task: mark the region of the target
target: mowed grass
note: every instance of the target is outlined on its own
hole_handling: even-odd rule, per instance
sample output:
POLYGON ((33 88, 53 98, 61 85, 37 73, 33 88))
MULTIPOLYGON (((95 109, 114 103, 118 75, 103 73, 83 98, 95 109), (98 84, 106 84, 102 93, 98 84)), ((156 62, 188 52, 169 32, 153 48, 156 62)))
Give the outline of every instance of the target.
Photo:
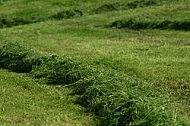
POLYGON ((61 125, 70 126, 86 126, 93 125, 92 119, 84 114, 82 108, 76 105, 73 105, 71 101, 75 99, 68 94, 72 91, 66 89, 59 86, 52 86, 46 85, 41 81, 35 81, 28 77, 24 74, 18 74, 6 71, 7 70, 0 70, 0 125, 12 126, 13 125, 25 126, 32 125, 44 125, 42 126, 52 125, 63 126, 61 125))
POLYGON ((190 52, 189 39, 189 32, 177 31, 148 30, 135 31, 129 30, 123 30, 95 28, 88 27, 84 28, 81 26, 69 26, 64 24, 72 22, 77 22, 76 20, 70 19, 64 22, 59 21, 55 22, 50 21, 44 23, 34 24, 26 26, 20 26, 1 30, 3 38, 2 45, 11 41, 19 41, 29 46, 38 52, 48 55, 55 54, 60 56, 65 55, 72 57, 84 62, 95 63, 95 65, 101 65, 109 69, 111 68, 116 70, 120 73, 124 73, 126 77, 131 76, 134 80, 139 79, 145 83, 148 86, 155 88, 156 93, 160 93, 160 97, 163 97, 167 99, 165 106, 171 110, 176 112, 187 121, 190 117, 189 113, 190 107, 189 97, 190 95, 189 89, 190 77, 190 69, 189 65, 190 61, 189 56, 190 52))
MULTIPOLYGON (((187 123, 190 118, 190 103, 189 99, 190 95, 190 35, 188 31, 164 30, 152 30, 148 29, 142 30, 118 29, 103 27, 106 25, 117 20, 134 18, 144 21, 152 21, 173 20, 171 21, 189 20, 189 0, 184 0, 182 1, 166 2, 166 4, 161 6, 154 6, 134 9, 113 11, 98 14, 88 15, 78 18, 68 19, 64 19, 60 21, 50 20, 43 22, 3 29, 0 29, 0 46, 10 42, 20 42, 43 54, 48 55, 56 54, 61 56, 66 55, 86 63, 97 65, 109 70, 111 68, 124 75, 124 79, 129 77, 134 78, 134 81, 139 80, 143 82, 148 87, 154 88, 153 92, 161 95, 159 96, 166 99, 165 107, 181 116, 187 123)), ((72 2, 68 0, 63 2, 58 1, 54 3, 53 1, 43 2, 33 1, 32 4, 36 6, 22 5, 18 2, 15 2, 26 9, 22 10, 20 7, 16 13, 10 13, 13 11, 6 9, 14 5, 9 1, 3 5, 4 7, 1 12, 4 15, 8 15, 11 17, 24 17, 29 12, 25 11, 29 7, 40 7, 39 11, 32 16, 37 16, 47 17, 62 10, 75 9, 83 9, 87 11, 98 7, 102 5, 116 2, 118 1, 104 1, 104 3, 91 1, 82 1, 72 2)))

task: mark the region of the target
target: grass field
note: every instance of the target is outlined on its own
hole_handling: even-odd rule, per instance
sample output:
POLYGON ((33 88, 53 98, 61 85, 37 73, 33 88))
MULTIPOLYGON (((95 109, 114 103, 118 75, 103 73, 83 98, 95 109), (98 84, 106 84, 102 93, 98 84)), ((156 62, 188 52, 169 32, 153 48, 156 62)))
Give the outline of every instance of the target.
MULTIPOLYGON (((19 123, 24 125, 37 123, 45 125, 38 116, 44 120, 49 119, 46 124, 51 125, 64 123, 64 120, 58 120, 66 117, 66 123, 69 125, 92 125, 91 117, 87 117, 71 102, 74 99, 65 92, 78 91, 84 85, 85 89, 82 95, 77 93, 77 101, 81 99, 82 103, 78 103, 86 108, 87 111, 94 113, 96 117, 100 118, 100 125, 182 125, 186 126, 190 125, 190 99, 190 65, 190 36, 189 32, 190 28, 190 9, 189 11, 190 3, 188 0, 137 0, 103 0, 105 1, 79 0, 74 1, 68 0, 63 1, 57 0, 48 0, 45 2, 41 0, 34 0, 30 1, 24 0, 2 0, 0 4, 0 46, 17 42, 34 50, 41 55, 46 56, 56 55, 62 57, 66 56, 73 60, 70 66, 65 68, 81 75, 76 82, 69 81, 68 84, 76 84, 77 86, 70 89, 63 87, 59 87, 57 92, 57 86, 48 86, 44 83, 40 85, 27 75, 17 74, 1 70, 1 90, 7 90, 7 84, 12 83, 9 89, 12 97, 5 98, 7 92, 2 92, 3 102, 7 99, 7 104, 16 103, 23 107, 24 112, 29 113, 33 118, 24 120, 22 109, 14 108, 14 111, 20 113, 16 115, 12 110, 7 113, 1 113, 3 125, 14 123, 8 115, 15 115, 15 120, 21 120, 19 123), (30 113, 23 105, 30 97, 32 102, 45 107, 38 108, 39 114, 34 112, 30 113), (25 83, 32 88, 32 92, 36 92, 36 96, 31 95, 21 86, 14 83, 14 79, 20 83, 25 83), (38 103, 35 97, 48 96, 38 103), (46 104, 50 104, 52 110, 44 111, 46 104), (51 99, 55 99, 58 97, 63 97, 66 99, 51 102, 51 99), (18 96, 18 90, 27 97, 18 96), (70 116, 70 104, 73 111, 70 116), (6 78, 11 76, 10 83, 6 78), (21 102, 13 101, 19 98, 21 102), (68 109, 61 108, 66 105, 68 109), (130 102, 135 103, 128 106, 130 102), (83 72, 88 70, 93 72, 83 72), (57 113, 61 111, 65 114, 57 113), (46 112, 51 114, 47 116, 46 112)), ((42 73, 44 68, 50 70, 50 74, 44 77, 45 80, 60 74, 62 70, 53 67, 47 62, 47 66, 42 66, 38 70, 42 73), (58 70, 56 74, 51 73, 51 69, 58 70)), ((15 60, 11 51, 12 47, 6 52, 1 50, 1 64, 3 60, 4 53, 10 54, 11 60, 15 60)), ((38 109, 33 105, 26 105, 32 109, 38 109)), ((32 70, 29 74, 30 75, 39 71, 32 70)), ((72 74, 68 73, 71 78, 76 76, 72 74)), ((57 60, 55 66, 62 61, 57 60)), ((5 108, 1 107, 2 111, 5 108)))

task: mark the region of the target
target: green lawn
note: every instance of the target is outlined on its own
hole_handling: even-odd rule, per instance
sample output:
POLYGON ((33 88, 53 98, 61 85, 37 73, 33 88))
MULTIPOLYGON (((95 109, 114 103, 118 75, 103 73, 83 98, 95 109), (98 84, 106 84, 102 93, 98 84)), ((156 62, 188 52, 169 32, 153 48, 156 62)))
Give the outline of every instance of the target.
MULTIPOLYGON (((150 99, 158 99, 158 106, 161 105, 160 98, 165 99, 163 106, 173 113, 173 120, 175 123, 175 114, 179 116, 184 123, 176 123, 176 125, 190 125, 190 99, 190 35, 190 31, 165 29, 166 30, 156 29, 146 29, 133 30, 127 27, 121 29, 108 27, 104 27, 116 21, 121 20, 135 19, 138 22, 170 21, 183 22, 190 21, 189 0, 154 0, 159 4, 142 6, 135 8, 112 9, 109 5, 113 3, 134 2, 134 0, 124 0, 120 1, 116 0, 93 1, 79 0, 75 1, 69 0, 62 1, 58 0, 49 0, 45 2, 41 0, 35 1, 19 0, 15 1, 11 0, 7 0, 0 4, 0 18, 2 17, 10 20, 14 18, 19 18, 29 20, 33 18, 44 18, 44 20, 36 23, 2 28, 0 30, 0 47, 11 42, 19 42, 28 46, 40 54, 49 56, 53 54, 61 56, 65 55, 80 62, 101 68, 112 73, 112 70, 123 79, 122 84, 127 85, 129 80, 136 83, 142 83, 142 89, 148 94, 152 92, 150 99), (72 17, 68 19, 62 19, 58 20, 49 18, 53 15, 66 10, 80 10, 85 14, 80 17, 72 17), (96 14, 91 12, 103 5, 107 5, 109 9, 96 14)), ((76 106, 70 107, 73 97, 68 96, 69 90, 61 87, 39 84, 32 79, 23 74, 19 75, 2 70, 1 85, 1 91, 9 91, 2 94, 1 100, 8 102, 5 108, 1 107, 6 113, 1 113, 1 119, 5 125, 17 122, 23 125, 36 123, 46 125, 45 122, 49 125, 58 125, 65 122, 69 125, 91 125, 91 119, 82 114, 82 110, 76 106), (10 107, 14 107, 15 111, 10 111, 10 107), (10 83, 14 86, 8 89, 10 83), (12 97, 5 94, 10 92, 12 97), (21 86, 26 82, 27 86, 21 86), (17 80, 19 84, 14 84, 17 80), (6 80, 11 77, 13 79, 6 80), (22 93, 19 95, 20 89, 22 93), (39 113, 35 113, 36 109, 39 113), (63 113, 59 112, 63 109, 63 113), (74 112, 70 113, 71 109, 74 112)), ((139 90, 138 88, 133 90, 139 90)))
POLYGON ((75 99, 68 94, 72 91, 66 89, 59 86, 52 86, 46 85, 41 81, 37 82, 33 80, 24 74, 18 74, 6 71, 7 70, 0 70, 0 125, 4 125, 8 126, 17 125, 21 126, 32 125, 44 125, 42 126, 52 125, 63 126, 61 125, 70 126, 84 126, 94 125, 91 117, 84 114, 82 108, 76 105, 73 105, 72 101, 75 99))

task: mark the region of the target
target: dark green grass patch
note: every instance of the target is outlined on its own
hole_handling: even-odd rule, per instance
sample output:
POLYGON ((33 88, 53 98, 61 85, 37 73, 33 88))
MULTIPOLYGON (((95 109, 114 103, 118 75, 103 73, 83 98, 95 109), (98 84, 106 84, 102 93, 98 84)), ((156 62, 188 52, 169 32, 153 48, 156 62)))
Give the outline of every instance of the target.
POLYGON ((1 67, 17 72, 25 72, 29 73, 34 77, 47 79, 47 83, 65 85, 73 89, 73 93, 79 95, 76 101, 79 104, 85 107, 87 111, 92 112, 97 115, 100 120, 100 125, 108 125, 113 126, 117 125, 121 126, 130 125, 140 125, 144 126, 151 125, 164 125, 162 126, 171 125, 179 125, 182 123, 181 118, 176 118, 177 115, 173 116, 175 114, 163 106, 167 103, 167 98, 160 98, 158 93, 152 92, 154 89, 146 85, 143 81, 136 78, 131 78, 126 75, 122 74, 118 74, 115 70, 111 69, 105 69, 100 67, 96 67, 92 65, 76 61, 66 57, 50 56, 42 56, 36 53, 30 49, 18 43, 10 43, 0 48, 0 59, 1 67))
POLYGON ((79 17, 83 16, 83 12, 79 10, 66 10, 68 11, 64 11, 58 12, 58 13, 51 16, 50 17, 50 18, 59 19, 59 20, 62 19, 66 19, 75 17, 79 17))
POLYGON ((144 29, 162 29, 179 30, 190 31, 190 21, 186 20, 188 21, 183 20, 181 21, 171 21, 167 20, 163 21, 148 21, 150 22, 145 21, 141 21, 133 19, 129 19, 127 20, 122 20, 116 21, 107 26, 107 27, 122 28, 127 28, 135 30, 144 29))
POLYGON ((33 66, 36 65, 40 64, 39 57, 39 55, 35 53, 35 52, 28 48, 24 46, 22 46, 18 43, 10 43, 4 46, 0 49, 0 66, 1 68, 5 68, 15 72, 25 72, 27 73, 31 71, 33 66))
POLYGON ((34 23, 41 22, 46 20, 48 19, 42 18, 34 17, 30 19, 26 19, 19 17, 12 18, 8 17, 0 17, 0 28, 4 28, 8 27, 9 28, 15 26, 21 25, 25 25, 34 23))
POLYGON ((34 68, 31 72, 32 75, 36 78, 47 78, 49 84, 60 84, 64 85, 71 84, 85 77, 88 72, 88 70, 82 67, 82 65, 78 62, 66 57, 59 57, 54 55, 49 57, 48 57, 45 59, 43 59, 41 65, 34 67, 34 68))

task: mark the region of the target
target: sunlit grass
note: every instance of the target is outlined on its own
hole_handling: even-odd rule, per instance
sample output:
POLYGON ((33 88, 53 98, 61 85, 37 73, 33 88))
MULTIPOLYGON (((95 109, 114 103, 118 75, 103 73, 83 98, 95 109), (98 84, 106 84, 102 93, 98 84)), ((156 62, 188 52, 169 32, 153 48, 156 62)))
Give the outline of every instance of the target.
POLYGON ((84 125, 88 126, 93 124, 91 118, 83 114, 83 109, 77 105, 73 105, 71 101, 75 99, 73 97, 69 96, 70 90, 63 88, 59 86, 50 86, 46 85, 41 81, 37 82, 28 77, 24 74, 17 74, 9 72, 4 70, 0 70, 0 102, 0 125, 24 125, 22 126, 29 125, 60 125, 73 126, 75 125, 80 126, 84 126, 84 125))

